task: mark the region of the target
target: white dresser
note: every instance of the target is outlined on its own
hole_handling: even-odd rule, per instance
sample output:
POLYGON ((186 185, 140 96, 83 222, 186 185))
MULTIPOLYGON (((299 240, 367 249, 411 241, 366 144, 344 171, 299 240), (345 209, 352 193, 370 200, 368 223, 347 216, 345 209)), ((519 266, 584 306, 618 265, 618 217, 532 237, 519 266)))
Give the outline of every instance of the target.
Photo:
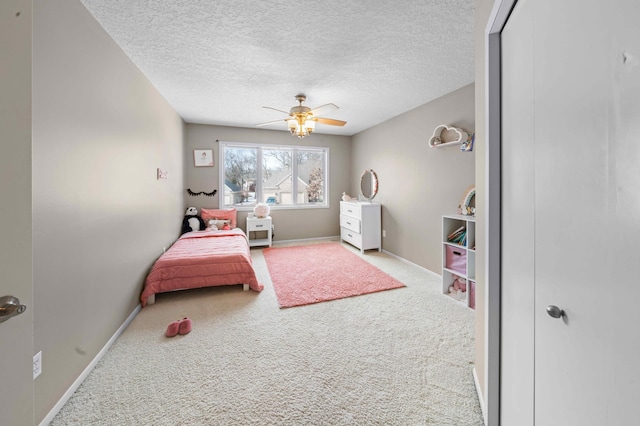
POLYGON ((340 204, 340 214, 341 240, 351 244, 360 249, 363 254, 365 250, 372 249, 377 249, 381 252, 381 206, 379 203, 365 202, 346 202, 342 201, 340 204))

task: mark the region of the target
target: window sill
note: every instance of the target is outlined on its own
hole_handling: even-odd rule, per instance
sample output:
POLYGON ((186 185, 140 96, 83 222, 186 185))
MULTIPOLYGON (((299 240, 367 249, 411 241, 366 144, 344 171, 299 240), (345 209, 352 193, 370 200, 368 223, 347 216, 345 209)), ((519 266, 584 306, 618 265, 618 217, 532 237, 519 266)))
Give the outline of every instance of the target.
MULTIPOLYGON (((323 204, 319 205, 291 205, 287 206, 277 205, 269 205, 270 211, 285 210, 296 210, 319 209, 326 209, 330 208, 330 204, 323 204)), ((249 212, 254 210, 254 206, 233 206, 229 205, 222 208, 236 208, 237 211, 241 212, 245 211, 249 212)))

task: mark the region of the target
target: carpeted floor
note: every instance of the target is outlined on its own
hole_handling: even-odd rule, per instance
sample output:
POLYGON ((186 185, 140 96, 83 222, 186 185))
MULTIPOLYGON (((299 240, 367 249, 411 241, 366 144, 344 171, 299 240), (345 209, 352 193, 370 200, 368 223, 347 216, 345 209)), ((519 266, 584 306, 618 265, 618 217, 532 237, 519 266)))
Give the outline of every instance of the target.
POLYGON ((263 252, 276 296, 281 308, 305 305, 403 287, 403 283, 390 276, 348 249, 340 243, 316 244, 267 248, 263 252))
POLYGON ((156 304, 143 309, 55 418, 51 425, 440 425, 482 425, 482 417, 472 377, 474 345, 474 312, 439 292, 440 282, 438 277, 383 253, 368 250, 363 257, 405 284, 405 288, 287 309, 279 309, 261 249, 253 249, 254 268, 265 288, 261 293, 243 292, 239 286, 202 289, 158 295, 156 304), (166 338, 163 334, 168 323, 186 316, 193 320, 193 330, 189 335, 166 338))

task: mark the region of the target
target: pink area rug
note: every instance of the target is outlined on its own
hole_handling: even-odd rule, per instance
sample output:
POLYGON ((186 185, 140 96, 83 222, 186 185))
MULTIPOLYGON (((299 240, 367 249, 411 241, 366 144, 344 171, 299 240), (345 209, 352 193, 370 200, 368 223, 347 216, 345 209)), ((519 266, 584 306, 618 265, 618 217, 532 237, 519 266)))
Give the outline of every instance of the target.
POLYGON ((281 308, 305 305, 397 288, 406 286, 405 285, 364 260, 338 243, 322 243, 305 246, 299 246, 272 248, 267 248, 263 251, 279 304, 281 308))

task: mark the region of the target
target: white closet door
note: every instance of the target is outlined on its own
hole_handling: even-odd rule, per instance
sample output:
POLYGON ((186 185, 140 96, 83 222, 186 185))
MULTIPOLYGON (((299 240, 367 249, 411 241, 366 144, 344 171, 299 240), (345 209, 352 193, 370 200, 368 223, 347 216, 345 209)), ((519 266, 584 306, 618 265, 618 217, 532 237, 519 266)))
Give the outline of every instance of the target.
POLYGON ((640 261, 640 41, 640 3, 635 0, 519 0, 502 36, 503 49, 503 250, 502 419, 518 415, 508 404, 511 396, 530 415, 524 417, 527 424, 602 425, 639 424, 636 406, 640 388, 640 365, 637 361, 640 345, 640 285, 634 283, 640 261), (533 380, 533 393, 515 397, 505 394, 505 389, 529 388, 533 380), (566 315, 556 319, 546 312, 551 305, 564 310, 566 315), (523 258, 514 255, 517 249, 523 258))

